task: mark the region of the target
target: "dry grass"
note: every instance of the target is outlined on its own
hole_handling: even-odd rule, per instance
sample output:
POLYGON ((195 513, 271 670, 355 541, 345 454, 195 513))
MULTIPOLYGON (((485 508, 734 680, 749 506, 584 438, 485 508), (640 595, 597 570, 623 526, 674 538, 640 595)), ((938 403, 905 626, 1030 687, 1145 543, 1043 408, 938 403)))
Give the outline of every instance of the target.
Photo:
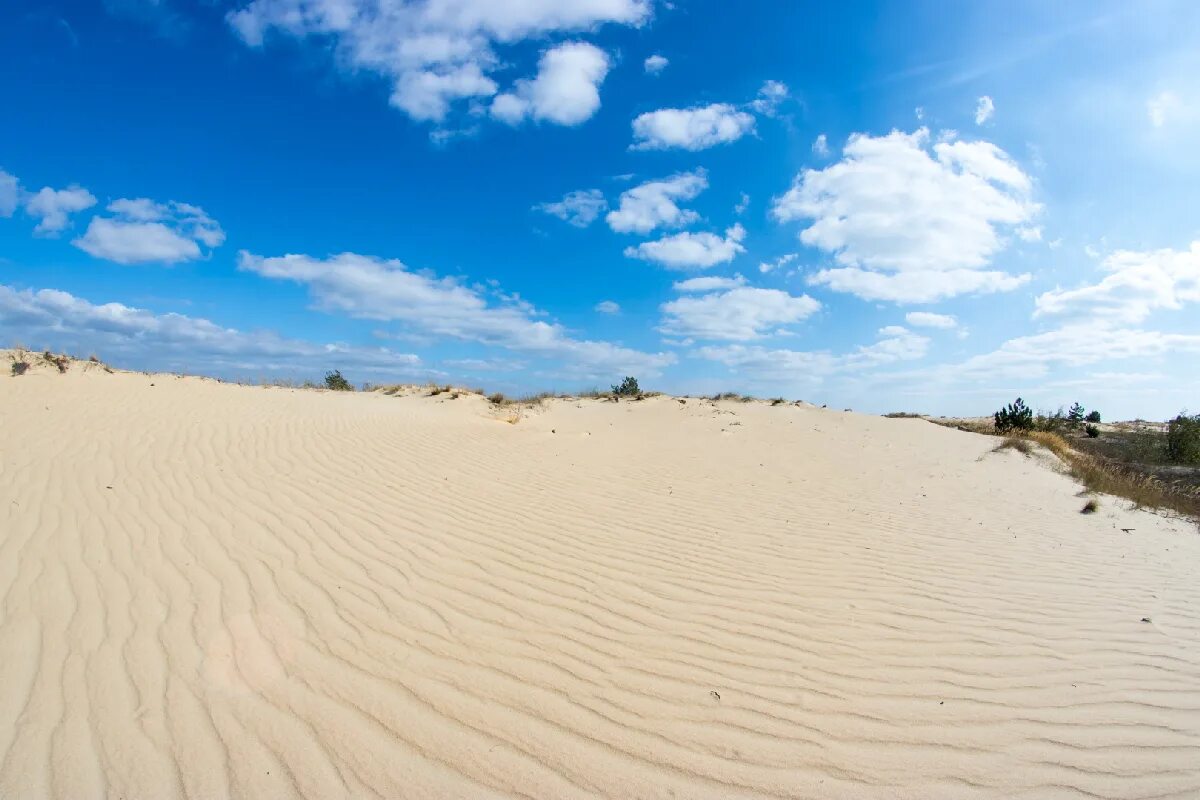
POLYGON ((1098 512, 1099 504, 1096 499, 1089 499, 1081 509, 1080 514, 1092 514, 1098 512))
POLYGON ((1009 449, 1015 450, 1025 455, 1031 455, 1033 451, 1033 447, 1029 440, 1019 437, 1010 436, 1005 438, 1000 444, 993 448, 992 452, 1000 452, 1009 449))
POLYGON ((1116 496, 1130 500, 1137 507, 1152 509, 1166 509, 1200 520, 1200 493, 1194 489, 1175 487, 1152 476, 1142 474, 1120 464, 1076 450, 1059 434, 1044 432, 1030 432, 1026 439, 1010 436, 997 450, 1010 446, 1024 452, 1029 452, 1014 442, 1023 442, 1028 447, 1029 441, 1036 442, 1059 458, 1068 472, 1091 492, 1116 496))

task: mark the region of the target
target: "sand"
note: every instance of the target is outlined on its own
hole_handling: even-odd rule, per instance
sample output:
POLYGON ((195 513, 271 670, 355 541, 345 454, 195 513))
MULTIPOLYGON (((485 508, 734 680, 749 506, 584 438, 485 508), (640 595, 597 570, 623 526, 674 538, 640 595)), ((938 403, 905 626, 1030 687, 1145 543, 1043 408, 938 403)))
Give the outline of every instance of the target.
POLYGON ((911 419, 888 419, 803 406, 656 398, 634 403, 556 399, 535 410, 494 409, 480 396, 327 392, 230 385, 197 378, 115 372, 76 363, 63 375, 43 364, 0 385, 0 798, 843 797, 884 798, 1200 797, 1200 536, 1193 525, 1102 500, 1099 513, 1082 516, 1079 489, 1046 458, 990 452, 996 440, 911 419))

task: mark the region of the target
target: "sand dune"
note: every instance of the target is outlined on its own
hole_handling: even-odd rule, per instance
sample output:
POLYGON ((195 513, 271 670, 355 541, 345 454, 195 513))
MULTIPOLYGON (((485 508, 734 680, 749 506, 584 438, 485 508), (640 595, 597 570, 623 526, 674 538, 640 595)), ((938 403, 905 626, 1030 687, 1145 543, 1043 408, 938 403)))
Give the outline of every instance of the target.
POLYGON ((45 368, 0 381, 0 798, 839 797, 891 798, 1200 797, 1200 537, 1193 526, 1103 500, 1099 514, 1081 515, 1078 488, 1040 459, 990 451, 996 441, 910 419, 886 419, 801 406, 656 398, 635 403, 554 400, 510 423, 479 396, 351 394, 236 386, 195 378, 106 372, 76 364, 64 376, 45 368))

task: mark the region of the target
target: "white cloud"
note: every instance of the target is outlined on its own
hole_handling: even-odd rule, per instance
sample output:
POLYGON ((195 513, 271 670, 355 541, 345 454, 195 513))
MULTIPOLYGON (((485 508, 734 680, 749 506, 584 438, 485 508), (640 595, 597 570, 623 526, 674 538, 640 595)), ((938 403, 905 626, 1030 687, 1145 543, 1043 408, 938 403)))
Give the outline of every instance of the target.
POLYGON ((1146 104, 1148 115, 1152 125, 1157 128, 1161 128, 1180 112, 1183 107, 1182 101, 1177 94, 1171 91, 1164 91, 1149 99, 1146 104))
POLYGON ((76 185, 72 185, 66 189, 56 190, 49 187, 45 187, 24 199, 25 212, 40 219, 34 230, 35 234, 54 235, 65 229, 69 221, 69 215, 89 208, 97 202, 95 197, 88 191, 76 185))
POLYGON ((225 236, 219 225, 200 208, 189 204, 173 202, 163 204, 144 198, 116 200, 107 207, 115 216, 93 218, 83 236, 72 243, 92 256, 123 264, 150 263, 170 264, 199 259, 204 255, 200 245, 213 249, 224 242, 225 236))
POLYGON ((608 300, 604 300, 595 305, 594 310, 600 313, 609 314, 617 314, 621 311, 619 304, 614 301, 608 300))
POLYGON ((820 158, 825 158, 829 156, 830 151, 826 134, 822 133, 817 136, 812 145, 812 152, 820 158))
POLYGON ((1001 233, 1029 222, 1041 208, 1030 199, 1032 181, 1001 149, 988 142, 941 142, 928 149, 928 131, 923 128, 911 134, 895 131, 879 138, 857 133, 848 140, 842 160, 822 170, 806 170, 797 176, 790 190, 774 202, 773 213, 781 221, 811 219, 815 221, 800 233, 801 242, 831 252, 843 268, 822 271, 815 279, 842 291, 865 289, 864 298, 917 302, 969 292, 1011 290, 1029 278, 994 272, 979 272, 1005 244, 1001 233))
POLYGON ((959 364, 945 365, 936 370, 943 377, 950 380, 988 378, 1030 380, 1067 367, 1076 367, 1101 362, 1135 359, 1144 360, 1178 352, 1200 352, 1200 335, 1168 333, 1100 325, 1089 322, 1069 325, 1048 332, 1015 338, 1005 342, 993 352, 977 355, 959 364))
POLYGON ((966 294, 986 294, 1014 290, 1032 279, 1031 274, 1011 275, 1005 272, 969 270, 909 271, 890 274, 853 268, 823 269, 808 278, 810 285, 824 285, 835 291, 850 293, 869 301, 885 301, 899 303, 930 303, 966 294))
POLYGON ((645 242, 635 247, 625 248, 625 256, 656 262, 669 269, 683 270, 707 268, 730 261, 745 250, 741 243, 745 236, 745 229, 738 223, 726 230, 724 238, 709 232, 698 233, 686 232, 667 236, 655 241, 645 242))
POLYGON ((292 281, 307 286, 318 310, 359 318, 394 321, 420 333, 482 343, 567 362, 568 367, 594 376, 616 372, 653 375, 676 360, 672 353, 645 353, 605 342, 574 339, 561 325, 536 319, 541 313, 517 297, 498 294, 502 304, 493 306, 481 292, 461 285, 452 279, 412 272, 402 262, 346 253, 322 259, 297 254, 268 258, 243 252, 239 256, 239 268, 272 279, 292 281))
MULTIPOLYGON (((589 31, 604 23, 639 26, 649 18, 652 8, 651 0, 574 0, 568 3, 533 0, 526 2, 496 2, 492 0, 256 0, 228 14, 228 22, 247 45, 260 48, 271 31, 298 39, 315 38, 321 46, 331 42, 339 62, 348 70, 376 73, 388 79, 392 87, 391 104, 419 120, 443 121, 454 102, 467 98, 492 97, 498 88, 489 74, 505 65, 495 48, 561 33, 589 31)), ((569 102, 547 106, 547 119, 576 119, 588 105, 569 102)))
POLYGON ((1186 303, 1200 302, 1200 241, 1194 241, 1189 250, 1179 251, 1168 249, 1147 252, 1117 251, 1105 258, 1099 268, 1108 274, 1098 283, 1075 289, 1056 289, 1040 295, 1036 301, 1035 316, 1075 316, 1106 323, 1140 323, 1157 309, 1179 310, 1186 303))
POLYGON ((976 125, 981 125, 993 118, 995 109, 994 103, 991 97, 986 95, 978 98, 974 118, 976 125))
POLYGON ((679 148, 691 151, 698 151, 718 145, 735 141, 754 129, 755 119, 753 115, 725 103, 717 103, 706 106, 684 109, 667 108, 641 114, 632 121, 634 140, 631 150, 649 150, 679 148))
POLYGON ((958 327, 958 321, 954 316, 934 313, 917 311, 907 313, 905 317, 906 321, 911 325, 917 327, 923 327, 939 329, 952 329, 958 327))
POLYGON ((622 232, 648 233, 658 227, 680 227, 696 221, 700 217, 696 212, 679 208, 677 201, 694 200, 708 185, 706 173, 702 168, 693 172, 679 173, 667 178, 647 182, 621 193, 618 207, 607 214, 606 221, 612 230, 622 232))
POLYGON ((560 202, 538 204, 534 209, 553 215, 576 227, 584 228, 591 224, 607 207, 607 203, 601 191, 596 189, 575 191, 567 193, 560 202))
POLYGON ((782 291, 744 286, 700 296, 685 296, 663 304, 661 309, 665 317, 659 329, 663 334, 706 339, 749 340, 773 333, 780 327, 802 321, 820 309, 820 303, 806 295, 794 296, 782 291))
POLYGON ((798 376, 825 376, 839 372, 863 370, 897 362, 917 360, 924 357, 928 351, 929 339, 901 328, 883 328, 879 334, 884 337, 870 345, 860 346, 853 351, 843 354, 832 354, 826 351, 803 351, 784 349, 770 349, 759 346, 737 345, 699 348, 698 353, 701 357, 721 363, 733 370, 766 380, 790 380, 798 376))
POLYGON ((673 283, 673 290, 683 293, 694 292, 707 292, 716 290, 736 288, 745 284, 745 279, 739 274, 731 278, 715 276, 701 276, 673 283))
POLYGON ((18 178, 0 169, 0 217, 11 217, 18 206, 20 189, 18 178))
POLYGON ((1023 241, 1029 243, 1038 242, 1042 240, 1042 228, 1034 226, 1029 226, 1016 229, 1017 236, 1023 241))
POLYGON ((245 332, 221 326, 208 320, 173 313, 159 314, 118 303, 95 304, 57 289, 19 290, 0 284, 0 331, 62 350, 79 353, 98 352, 113 364, 132 359, 131 366, 234 374, 295 373, 317 374, 329 368, 352 369, 372 376, 423 372, 420 357, 383 348, 365 348, 334 344, 320 344, 285 338, 273 332, 245 332))
POLYGON ((662 72, 669 64, 669 60, 663 56, 658 54, 654 54, 645 59, 644 64, 644 68, 645 72, 652 75, 656 75, 662 72))
POLYGON ((751 202, 750 196, 743 191, 740 195, 738 203, 735 205, 734 210, 735 214, 740 215, 744 214, 751 202))
POLYGON ((778 268, 785 266, 799 257, 797 253, 791 253, 779 257, 773 261, 761 262, 758 267, 760 272, 765 274, 773 271, 778 268))
POLYGON ((757 96, 750 105, 754 111, 769 117, 774 115, 778 107, 789 95, 788 87, 781 81, 767 80, 760 89, 757 96))
POLYGON ((492 115, 511 125, 517 125, 527 117, 569 126, 578 125, 590 118, 600 107, 599 87, 609 70, 609 58, 603 51, 591 44, 580 42, 572 42, 559 45, 543 53, 539 63, 539 71, 535 79, 517 81, 512 92, 498 95, 493 101, 491 108, 492 115))

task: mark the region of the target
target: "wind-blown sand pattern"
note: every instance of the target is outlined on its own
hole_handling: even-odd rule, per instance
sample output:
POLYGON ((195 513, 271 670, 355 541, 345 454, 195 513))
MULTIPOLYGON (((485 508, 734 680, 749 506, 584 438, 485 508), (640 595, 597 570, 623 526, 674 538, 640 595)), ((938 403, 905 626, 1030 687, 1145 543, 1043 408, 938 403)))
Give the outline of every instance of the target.
POLYGON ((799 406, 656 398, 634 403, 555 400, 509 424, 480 397, 329 393, 228 385, 194 378, 87 370, 76 364, 64 376, 45 369, 0 381, 0 798, 834 797, 905 798, 1034 797, 1200 797, 1200 539, 1193 526, 1102 500, 1100 513, 1081 516, 1078 488, 1041 458, 990 452, 996 440, 930 425, 799 406))

